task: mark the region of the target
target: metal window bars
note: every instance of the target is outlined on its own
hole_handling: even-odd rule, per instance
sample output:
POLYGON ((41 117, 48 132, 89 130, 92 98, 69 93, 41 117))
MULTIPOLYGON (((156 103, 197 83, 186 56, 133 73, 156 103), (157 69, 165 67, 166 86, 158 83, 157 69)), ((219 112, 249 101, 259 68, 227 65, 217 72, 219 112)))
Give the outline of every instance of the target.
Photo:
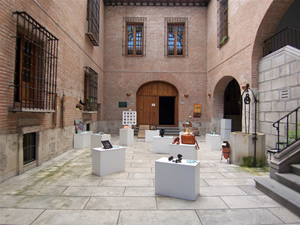
POLYGON ((146 38, 147 22, 147 18, 145 17, 125 17, 123 18, 122 35, 122 56, 126 56, 126 48, 128 43, 126 43, 127 37, 126 39, 126 34, 127 24, 131 23, 132 24, 141 24, 143 25, 142 40, 142 53, 144 57, 146 54, 146 38))
POLYGON ((85 67, 85 79, 84 88, 85 86, 84 95, 84 99, 85 97, 84 103, 85 103, 84 107, 85 111, 97 111, 97 107, 98 97, 97 99, 98 93, 98 73, 96 73, 93 69, 89 67, 85 67))
POLYGON ((94 46, 99 46, 99 38, 100 20, 100 0, 88 0, 87 13, 87 29, 86 34, 89 38, 91 42, 92 42, 94 46))
POLYGON ((16 111, 43 112, 54 112, 56 103, 57 73, 58 45, 58 39, 45 28, 25 12, 16 12, 12 13, 17 16, 16 21, 16 47, 14 93, 14 99, 13 110, 16 111))
POLYGON ((168 25, 173 24, 183 24, 184 26, 184 41, 183 45, 184 51, 183 55, 186 56, 188 56, 188 18, 186 17, 165 17, 164 20, 164 55, 167 56, 168 56, 168 25))

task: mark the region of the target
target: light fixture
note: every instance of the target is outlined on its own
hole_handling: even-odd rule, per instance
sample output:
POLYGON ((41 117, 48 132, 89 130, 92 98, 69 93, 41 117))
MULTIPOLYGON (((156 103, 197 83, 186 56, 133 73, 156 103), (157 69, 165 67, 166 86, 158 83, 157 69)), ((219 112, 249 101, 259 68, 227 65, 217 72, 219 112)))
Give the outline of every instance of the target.
POLYGON ((184 94, 184 97, 189 97, 189 95, 188 94, 184 94))
POLYGON ((242 89, 245 90, 249 88, 250 86, 248 83, 247 84, 242 86, 242 89))
POLYGON ((209 97, 211 97, 211 94, 208 94, 209 97))
POLYGON ((130 96, 131 96, 131 93, 128 93, 125 95, 130 96))

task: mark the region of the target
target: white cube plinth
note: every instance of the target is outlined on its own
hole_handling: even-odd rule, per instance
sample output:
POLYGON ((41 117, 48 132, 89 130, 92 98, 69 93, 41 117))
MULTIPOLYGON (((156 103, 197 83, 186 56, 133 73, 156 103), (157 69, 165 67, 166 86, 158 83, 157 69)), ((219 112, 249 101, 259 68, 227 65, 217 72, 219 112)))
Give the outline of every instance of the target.
POLYGON ((74 149, 80 149, 85 148, 89 146, 90 146, 91 138, 91 136, 92 132, 90 131, 86 131, 78 134, 74 134, 74 149))
POLYGON ((155 136, 159 136, 159 130, 145 130, 145 142, 153 142, 153 137, 155 136))
POLYGON ((106 140, 111 141, 111 134, 102 134, 98 133, 96 134, 92 134, 91 137, 91 143, 90 147, 91 149, 91 153, 92 155, 92 150, 93 148, 102 147, 102 145, 101 141, 102 141, 106 140))
POLYGON ((119 135, 120 140, 120 145, 127 145, 125 146, 133 145, 134 143, 134 130, 132 129, 128 129, 122 128, 121 130, 120 128, 119 135))
POLYGON ((221 135, 222 139, 229 140, 230 138, 231 129, 221 129, 221 135))
POLYGON ((231 131, 232 125, 232 120, 230 119, 221 119, 221 129, 230 129, 231 131))
POLYGON ((119 147, 114 146, 113 148, 109 149, 97 148, 93 148, 92 153, 92 173, 99 176, 102 176, 110 174, 115 173, 121 172, 125 170, 125 147, 119 147))
POLYGON ((169 146, 172 142, 174 138, 173 136, 163 136, 165 137, 158 136, 154 136, 153 139, 153 152, 156 153, 169 154, 169 146))
POLYGON ((195 146, 196 145, 182 144, 174 144, 170 143, 169 146, 169 154, 174 157, 177 157, 178 154, 181 154, 183 157, 183 159, 196 160, 197 158, 197 150, 195 146))
POLYGON ((155 194, 178 198, 188 200, 195 200, 199 194, 200 182, 200 162, 198 161, 191 162, 191 161, 183 159, 181 163, 170 162, 166 156, 155 161, 155 194))
POLYGON ((209 148, 211 150, 221 150, 221 139, 220 135, 214 134, 206 134, 206 144, 207 148, 209 148))

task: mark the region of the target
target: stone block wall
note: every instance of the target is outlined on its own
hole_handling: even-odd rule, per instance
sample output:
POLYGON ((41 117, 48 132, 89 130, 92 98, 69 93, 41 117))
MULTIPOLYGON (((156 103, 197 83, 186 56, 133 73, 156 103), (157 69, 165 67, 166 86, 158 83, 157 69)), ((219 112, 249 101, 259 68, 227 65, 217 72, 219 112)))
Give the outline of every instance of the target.
MULTIPOLYGON (((300 105, 300 50, 294 48, 289 46, 286 46, 267 56, 262 59, 259 64, 259 122, 260 132, 265 133, 266 135, 266 142, 267 148, 274 148, 277 141, 277 130, 271 125, 276 121, 295 109, 300 105)), ((286 128, 282 127, 281 130, 286 128)))

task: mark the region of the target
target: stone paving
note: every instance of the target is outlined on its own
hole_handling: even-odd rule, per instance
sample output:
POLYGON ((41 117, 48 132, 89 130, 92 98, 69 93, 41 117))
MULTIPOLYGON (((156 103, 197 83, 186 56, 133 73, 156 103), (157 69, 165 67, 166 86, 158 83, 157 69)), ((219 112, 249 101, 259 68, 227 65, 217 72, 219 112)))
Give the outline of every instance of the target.
MULTIPOLYGON (((224 160, 220 161, 221 151, 212 151, 206 148, 205 139, 197 137, 200 147, 198 154, 198 160, 200 160, 200 193, 195 201, 190 201, 157 195, 155 195, 154 185, 155 175, 155 160, 168 155, 160 154, 153 154, 152 143, 146 143, 143 139, 136 139, 133 146, 126 146, 126 168, 124 172, 109 175, 101 177, 92 174, 90 148, 80 149, 73 149, 47 162, 40 166, 0 184, 0 224, 53 224, 57 225, 80 224, 145 225, 194 225, 199 224, 208 225, 223 224, 300 224, 300 218, 255 188, 254 177, 259 176, 269 176, 268 173, 252 174, 237 166, 229 164, 224 160)), ((113 145, 119 145, 119 136, 114 136, 111 141, 113 145)))

